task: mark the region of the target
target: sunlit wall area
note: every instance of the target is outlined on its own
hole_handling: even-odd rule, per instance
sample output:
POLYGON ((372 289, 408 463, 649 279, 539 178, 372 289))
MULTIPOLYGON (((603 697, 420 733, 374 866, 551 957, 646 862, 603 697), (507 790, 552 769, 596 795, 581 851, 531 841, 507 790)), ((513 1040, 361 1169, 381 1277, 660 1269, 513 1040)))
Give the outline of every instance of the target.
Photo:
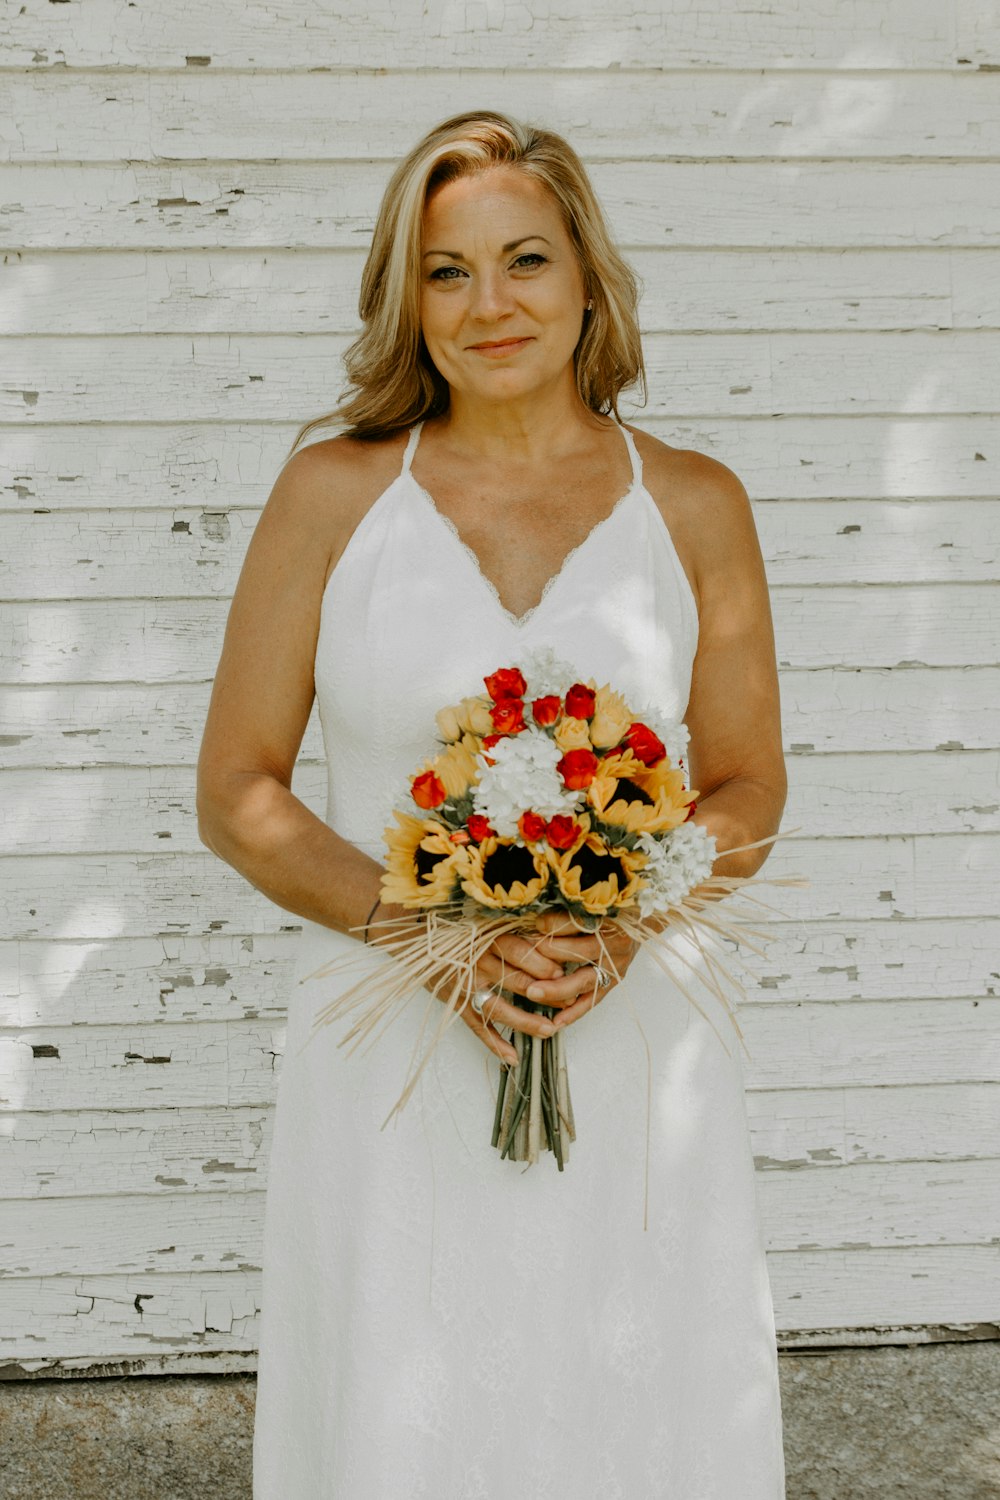
MULTIPOLYGON (((621 243, 641 275, 650 397, 634 420, 667 443, 721 458, 750 491, 771 585, 791 790, 782 839, 766 869, 811 881, 776 893, 775 938, 743 1009, 751 1124, 779 1336, 783 1346, 931 1339, 941 1327, 989 1333, 1000 1320, 995 1204, 1000 1200, 1000 904, 1000 658, 997 637, 1000 310, 999 17, 993 6, 732 4, 600 5, 382 4, 105 6, 26 0, 3 17, 0 307, 0 797, 3 809, 0 924, 3 1173, 0 1350, 12 1369, 252 1370, 256 1345, 261 1213, 296 926, 198 842, 193 771, 229 600, 257 517, 299 424, 335 405, 373 213, 393 163, 425 127, 462 108, 497 107, 566 132, 587 161, 621 243)), ((320 813, 326 777, 315 719, 304 742, 294 790, 320 813)))

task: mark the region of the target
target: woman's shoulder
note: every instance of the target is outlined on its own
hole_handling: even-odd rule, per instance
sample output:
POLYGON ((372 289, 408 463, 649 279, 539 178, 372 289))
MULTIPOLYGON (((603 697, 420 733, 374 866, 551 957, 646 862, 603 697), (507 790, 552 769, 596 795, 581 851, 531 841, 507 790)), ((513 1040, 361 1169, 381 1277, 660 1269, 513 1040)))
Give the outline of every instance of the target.
POLYGON ((297 543, 312 556, 318 549, 326 558, 326 580, 360 521, 401 470, 407 435, 405 431, 383 439, 363 440, 344 434, 315 441, 296 449, 283 463, 264 510, 270 527, 274 527, 290 550, 297 543))
POLYGON ((642 462, 644 485, 662 515, 700 605, 713 574, 723 580, 760 552, 750 499, 742 481, 727 464, 699 450, 674 447, 629 424, 642 462))
POLYGON ((748 500, 747 492, 741 480, 725 463, 696 449, 674 447, 638 428, 626 424, 635 441, 643 466, 643 479, 654 500, 685 497, 722 508, 741 508, 748 500))
POLYGON ((406 430, 383 438, 363 439, 346 434, 316 440, 297 449, 285 462, 281 472, 304 489, 335 482, 339 495, 362 494, 383 481, 389 482, 400 469, 408 435, 406 430))
POLYGON ((360 439, 344 434, 314 441, 297 449, 284 463, 275 486, 275 493, 283 497, 287 508, 307 516, 312 527, 327 529, 333 548, 345 541, 363 515, 400 472, 407 436, 406 431, 381 439, 360 439))

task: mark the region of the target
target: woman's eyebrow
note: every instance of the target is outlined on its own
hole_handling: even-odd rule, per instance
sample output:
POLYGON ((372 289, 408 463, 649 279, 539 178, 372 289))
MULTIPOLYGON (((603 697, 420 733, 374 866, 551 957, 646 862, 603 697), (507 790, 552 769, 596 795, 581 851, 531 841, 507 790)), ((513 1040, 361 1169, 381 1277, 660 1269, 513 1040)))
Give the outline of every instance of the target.
MULTIPOLYGON (((548 245, 551 243, 542 235, 529 235, 517 240, 506 244, 502 248, 502 253, 508 253, 527 241, 537 239, 548 245)), ((433 255, 442 255, 454 260, 465 260, 461 252, 434 249, 424 252, 423 258, 433 255)))

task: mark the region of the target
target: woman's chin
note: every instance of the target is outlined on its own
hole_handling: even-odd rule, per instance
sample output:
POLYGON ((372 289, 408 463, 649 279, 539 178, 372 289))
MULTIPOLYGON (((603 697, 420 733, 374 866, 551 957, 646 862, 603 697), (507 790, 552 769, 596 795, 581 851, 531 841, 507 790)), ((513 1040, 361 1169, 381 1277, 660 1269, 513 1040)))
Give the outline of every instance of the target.
MULTIPOLYGON (((473 381, 451 384, 452 392, 467 400, 494 403, 524 402, 543 398, 557 390, 566 377, 567 371, 547 372, 543 373, 522 371, 510 367, 488 371, 473 381)), ((572 365, 568 371, 570 387, 574 386, 572 365)))

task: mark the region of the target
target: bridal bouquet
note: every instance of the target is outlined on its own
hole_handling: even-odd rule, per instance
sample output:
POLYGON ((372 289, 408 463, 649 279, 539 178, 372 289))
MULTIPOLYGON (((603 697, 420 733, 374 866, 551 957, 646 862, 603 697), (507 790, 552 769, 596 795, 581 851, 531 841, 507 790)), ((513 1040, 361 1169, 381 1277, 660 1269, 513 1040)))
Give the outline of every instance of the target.
MULTIPOLYGON (((712 876, 716 839, 691 820, 699 794, 687 785, 683 758, 689 736, 682 721, 668 722, 650 707, 636 712, 612 686, 578 678, 573 669, 544 650, 484 677, 485 694, 468 697, 436 713, 440 749, 411 775, 409 789, 385 832, 387 863, 381 886, 382 900, 412 908, 420 916, 373 924, 387 934, 378 945, 392 960, 342 993, 315 1018, 317 1028, 361 1008, 362 1014, 339 1044, 359 1043, 432 977, 439 986, 442 969, 453 976, 436 1037, 476 995, 475 965, 499 934, 537 930, 538 914, 555 909, 570 913, 579 929, 597 934, 607 970, 620 977, 604 945, 600 923, 611 920, 633 940, 656 947, 656 936, 668 926, 745 938, 746 931, 706 912, 718 897, 750 881, 712 876)), ((491 1141, 505 1157, 534 1162, 542 1148, 552 1150, 562 1171, 575 1132, 562 1030, 546 1039, 513 1030, 518 1063, 512 1071, 501 1070, 491 1141)), ((733 1012, 710 966, 697 977, 721 1000, 742 1041, 733 1012)), ((433 1048, 432 1043, 389 1117, 404 1106, 433 1048)), ((556 1012, 503 989, 504 997, 528 1011, 556 1012)), ((352 962, 354 957, 325 965, 311 977, 321 977, 352 962)))

